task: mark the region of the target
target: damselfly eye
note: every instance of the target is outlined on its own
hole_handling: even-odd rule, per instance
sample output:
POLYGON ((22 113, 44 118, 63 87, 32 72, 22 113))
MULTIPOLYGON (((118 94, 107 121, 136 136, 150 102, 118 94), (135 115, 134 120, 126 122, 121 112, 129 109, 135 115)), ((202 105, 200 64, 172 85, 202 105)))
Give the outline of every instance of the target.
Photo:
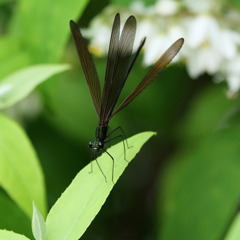
POLYGON ((88 145, 91 149, 93 146, 93 144, 91 140, 88 144, 88 145))
POLYGON ((98 142, 98 147, 101 148, 105 147, 104 146, 103 142, 98 141, 100 142, 98 142))

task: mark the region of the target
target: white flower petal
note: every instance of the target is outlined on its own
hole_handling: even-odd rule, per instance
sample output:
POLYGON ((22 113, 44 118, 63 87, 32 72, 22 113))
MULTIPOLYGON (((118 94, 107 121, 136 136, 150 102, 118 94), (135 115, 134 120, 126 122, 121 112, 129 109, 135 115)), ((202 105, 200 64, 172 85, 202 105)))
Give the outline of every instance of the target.
POLYGON ((217 22, 215 18, 208 16, 202 15, 193 19, 189 19, 188 27, 187 32, 188 43, 190 47, 195 48, 206 42, 211 42, 212 39, 218 39, 219 31, 219 27, 217 22))
POLYGON ((226 80, 227 80, 228 85, 229 89, 230 92, 233 93, 239 91, 240 87, 240 74, 239 76, 231 75, 229 76, 228 76, 226 80))
POLYGON ((155 13, 159 14, 163 16, 168 16, 173 15, 177 13, 179 7, 179 3, 177 1, 171 0, 161 0, 157 1, 157 2, 154 7, 155 13))
POLYGON ((192 78, 195 78, 204 73, 213 74, 215 74, 218 70, 221 64, 221 57, 214 51, 210 48, 204 48, 206 49, 201 49, 201 51, 192 51, 191 54, 189 54, 187 62, 187 68, 189 73, 192 78))
POLYGON ((146 42, 144 58, 143 59, 144 64, 147 65, 151 65, 155 63, 158 59, 165 51, 169 47, 171 43, 168 38, 167 38, 163 36, 159 35, 160 36, 156 36, 150 40, 151 41, 146 42))
POLYGON ((185 0, 183 1, 186 6, 191 12, 198 13, 205 13, 210 11, 218 6, 218 2, 210 0, 192 1, 194 0, 185 0))
POLYGON ((144 20, 138 23, 137 30, 135 39, 135 43, 134 48, 138 47, 141 40, 145 37, 147 37, 147 42, 148 40, 148 36, 150 39, 150 36, 156 35, 156 31, 157 31, 155 27, 154 28, 154 23, 150 20, 144 20))
POLYGON ((238 42, 240 39, 240 34, 237 34, 237 33, 230 30, 222 30, 221 35, 221 39, 219 39, 217 45, 218 43, 218 49, 221 53, 226 59, 230 60, 234 58, 238 55, 238 47, 239 43, 238 42))

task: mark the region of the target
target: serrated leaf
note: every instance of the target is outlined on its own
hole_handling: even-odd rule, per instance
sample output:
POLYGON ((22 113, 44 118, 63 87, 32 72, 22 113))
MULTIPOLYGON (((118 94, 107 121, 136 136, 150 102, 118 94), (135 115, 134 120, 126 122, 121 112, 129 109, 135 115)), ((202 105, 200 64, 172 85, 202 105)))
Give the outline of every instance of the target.
POLYGON ((33 147, 30 142, 27 136, 20 126, 10 119, 0 113, 0 180, 0 184, 5 190, 8 194, 23 210, 31 219, 32 211, 32 201, 35 201, 41 210, 42 214, 46 214, 45 190, 43 174, 33 147))
POLYGON ((29 240, 29 238, 28 238, 23 235, 18 234, 11 231, 4 230, 0 230, 0 240, 29 240))
POLYGON ((22 99, 28 95, 35 87, 49 78, 55 74, 59 73, 66 70, 70 68, 70 66, 66 64, 48 64, 44 65, 37 65, 25 68, 14 73, 0 81, 0 109, 6 108, 14 104, 22 99))
MULTIPOLYGON (((47 229, 47 240, 76 240, 80 238, 90 224, 101 208, 113 187, 112 178, 112 160, 106 153, 98 158, 98 161, 101 166, 101 168, 107 178, 107 184, 101 172, 94 161, 93 166, 93 173, 89 174, 90 168, 91 170, 90 164, 80 171, 75 178, 50 211, 47 217, 46 223, 47 229)), ((107 150, 115 158, 114 177, 114 181, 116 182, 128 164, 124 159, 123 143, 121 142, 107 150)), ((129 163, 136 155, 147 140, 156 133, 150 132, 145 132, 136 135, 128 139, 128 142, 131 147, 126 152, 129 163)))
POLYGON ((34 202, 33 203, 33 208, 32 225, 32 231, 35 239, 38 240, 45 240, 46 238, 46 225, 42 215, 41 214, 34 202))

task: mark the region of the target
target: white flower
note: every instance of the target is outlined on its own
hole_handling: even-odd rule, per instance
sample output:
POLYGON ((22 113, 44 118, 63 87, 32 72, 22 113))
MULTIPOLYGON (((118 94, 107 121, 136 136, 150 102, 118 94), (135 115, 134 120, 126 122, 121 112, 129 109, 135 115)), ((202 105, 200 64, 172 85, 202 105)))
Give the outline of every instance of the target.
POLYGON ((220 4, 219 1, 213 0, 203 0, 199 1, 189 0, 183 0, 184 5, 185 5, 188 9, 189 10, 194 13, 205 13, 210 12, 217 9, 220 4))
POLYGON ((136 36, 135 39, 134 47, 135 51, 136 49, 139 45, 140 41, 145 37, 147 37, 147 42, 149 41, 148 36, 155 34, 156 30, 152 21, 147 19, 146 20, 140 21, 138 25, 137 26, 136 36))
POLYGON ((144 3, 140 1, 136 1, 132 3, 130 7, 130 11, 131 10, 136 14, 146 15, 147 13, 150 14, 151 12, 151 8, 147 8, 144 4, 144 3))
MULTIPOLYGON (((143 61, 145 65, 153 65, 159 58, 175 41, 183 36, 183 30, 177 26, 172 26, 168 29, 170 30, 166 33, 161 33, 160 30, 156 30, 154 34, 150 35, 151 37, 148 38, 146 42, 144 50, 145 50, 144 55, 143 61)), ((173 59, 176 60, 176 58, 173 59)))
POLYGON ((221 71, 224 62, 238 55, 237 45, 240 39, 240 35, 230 30, 222 29, 219 25, 218 21, 214 18, 210 16, 205 15, 201 15, 191 20, 190 18, 188 21, 188 25, 186 41, 186 48, 189 49, 185 52, 187 67, 188 71, 191 77, 196 78, 201 74, 205 72, 211 75, 216 74, 221 71))
POLYGON ((238 33, 234 31, 226 29, 225 31, 225 29, 221 31, 221 40, 220 38, 217 42, 218 44, 218 48, 221 52, 222 56, 229 60, 233 59, 234 58, 239 55, 238 50, 238 48, 240 44, 240 33, 238 33))
POLYGON ((158 60, 158 59, 164 52, 169 46, 169 41, 168 37, 159 34, 159 35, 154 36, 154 38, 147 39, 147 41, 145 45, 145 52, 144 56, 143 61, 146 66, 151 65, 158 60))
POLYGON ((240 57, 238 54, 238 57, 230 61, 226 62, 225 69, 226 76, 226 80, 228 84, 230 94, 231 93, 233 93, 239 90, 240 88, 240 57))
POLYGON ((101 18, 97 18, 91 23, 91 27, 82 31, 85 38, 86 37, 91 38, 91 40, 89 46, 90 51, 94 54, 98 56, 102 56, 103 55, 108 51, 109 41, 111 33, 111 29, 110 26, 106 25, 101 18))
POLYGON ((156 4, 155 4, 153 8, 154 8, 155 13, 159 14, 163 16, 169 16, 173 15, 177 13, 179 7, 179 3, 177 1, 171 0, 158 0, 156 4))
POLYGON ((189 18, 186 22, 187 23, 186 36, 187 41, 190 48, 196 48, 200 46, 205 42, 206 42, 212 46, 218 41, 219 34, 220 28, 216 19, 210 16, 206 15, 201 15, 193 18, 189 18))
MULTIPOLYGON (((174 0, 158 0, 153 6, 145 6, 141 1, 137 1, 130 5, 130 10, 124 9, 120 10, 122 22, 131 14, 136 16, 138 24, 135 41, 134 49, 139 46, 141 40, 145 35, 147 39, 144 49, 143 61, 145 65, 152 65, 168 48, 171 44, 182 36, 185 40, 184 46, 174 60, 175 61, 179 59, 184 60, 189 74, 192 78, 196 78, 202 74, 207 73, 213 76, 213 80, 220 76, 225 79, 229 88, 229 92, 234 93, 240 90, 240 27, 239 23, 240 13, 224 1, 210 0, 192 1, 194 0, 184 0, 180 1, 174 0)), ((90 45, 93 52, 103 54, 107 53, 112 22, 110 21, 118 10, 113 5, 105 9, 103 14, 98 17, 100 19, 92 21, 90 33, 91 43, 90 45)))
POLYGON ((193 78, 195 78, 202 74, 206 72, 207 73, 211 75, 216 73, 219 69, 219 68, 222 64, 222 59, 220 55, 220 54, 210 47, 204 47, 200 51, 196 49, 189 52, 186 57, 187 63, 187 68, 189 75, 193 78))
POLYGON ((187 63, 187 67, 189 74, 193 79, 205 72, 212 74, 216 73, 220 67, 222 62, 222 57, 220 53, 221 49, 218 48, 219 44, 218 43, 220 35, 220 28, 216 20, 212 17, 203 15, 193 19, 189 18, 187 23, 186 38, 186 44, 185 48, 187 49, 185 52, 187 63))

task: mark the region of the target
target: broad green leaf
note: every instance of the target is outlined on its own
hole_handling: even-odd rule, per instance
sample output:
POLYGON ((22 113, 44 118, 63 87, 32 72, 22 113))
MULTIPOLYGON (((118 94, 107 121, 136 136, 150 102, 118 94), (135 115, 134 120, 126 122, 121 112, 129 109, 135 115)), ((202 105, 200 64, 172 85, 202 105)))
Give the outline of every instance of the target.
POLYGON ((240 215, 238 212, 238 214, 234 220, 234 221, 225 239, 223 240, 239 240, 240 236, 240 215))
POLYGON ((32 237, 32 233, 31 228, 30 226, 31 222, 29 218, 3 191, 0 191, 0 229, 8 229, 13 231, 24 235, 28 237, 32 237))
POLYGON ((240 9, 240 4, 238 0, 231 0, 227 3, 230 3, 232 6, 233 7, 237 9, 240 9))
POLYGON ((32 225, 32 230, 35 240, 45 240, 46 238, 46 225, 44 220, 43 217, 40 212, 37 208, 37 207, 33 202, 33 208, 32 225))
POLYGON ((0 68, 0 84, 3 79, 9 75, 22 68, 24 68, 29 65, 30 59, 29 60, 29 55, 25 52, 24 51, 22 52, 18 51, 20 52, 17 52, 13 55, 11 55, 3 60, 0 60, 1 63, 0 68))
POLYGON ((8 2, 10 2, 10 0, 0 0, 0 5, 4 4, 8 2))
MULTIPOLYGON (((47 230, 47 240, 76 240, 80 238, 90 224, 101 208, 113 187, 114 185, 112 181, 112 168, 113 166, 111 158, 105 153, 97 159, 102 169, 107 178, 107 182, 105 182, 103 175, 97 166, 95 160, 93 163, 93 172, 89 173, 91 169, 90 164, 80 171, 70 185, 49 212, 46 222, 47 230)), ((107 150, 115 158, 114 175, 114 182, 116 182, 128 164, 124 159, 123 143, 121 142, 107 150)), ((156 133, 150 132, 145 132, 136 135, 128 139, 128 142, 131 147, 126 151, 127 159, 130 162, 140 150, 143 144, 156 133)))
MULTIPOLYGON (((61 75, 55 76, 49 81, 45 84, 41 85, 40 90, 43 98, 47 106, 54 114, 49 114, 46 116, 49 121, 51 121, 54 126, 57 126, 60 132, 65 134, 76 140, 77 142, 84 141, 84 136, 89 137, 92 133, 92 129, 95 129, 96 125, 96 114, 94 109, 86 82, 84 78, 83 74, 80 69, 78 71, 74 70, 65 72, 61 75), (57 87, 58 91, 55 91, 57 87), (89 126, 87 127, 81 127, 83 126, 89 126), (68 123, 66 126, 66 122, 68 123)), ((86 141, 90 141, 87 137, 86 141)))
POLYGON ((180 132, 185 141, 185 139, 192 144, 192 142, 196 142, 212 133, 220 128, 228 127, 229 123, 225 122, 227 116, 230 110, 235 103, 235 101, 227 98, 223 90, 224 89, 222 84, 217 85, 213 83, 211 83, 208 88, 206 88, 197 96, 189 103, 188 115, 185 118, 183 124, 180 128, 180 132))
POLYGON ((30 63, 30 57, 28 53, 23 49, 21 49, 19 41, 14 37, 9 34, 0 38, 0 50, 1 48, 0 55, 0 63, 1 61, 0 68, 0 83, 3 78, 4 77, 20 69, 29 65, 30 63))
POLYGON ((25 133, 20 126, 10 119, 5 116, 1 114, 0 119, 0 184, 5 190, 8 194, 23 210, 30 218, 32 214, 32 201, 35 201, 38 206, 43 214, 46 215, 45 191, 43 174, 33 147, 25 133))
POLYGON ((165 183, 160 194, 160 201, 162 212, 162 217, 159 227, 160 231, 158 239, 171 240, 176 240, 180 239, 189 240, 214 240, 221 239, 222 235, 225 231, 232 216, 239 202, 240 184, 240 150, 239 146, 240 138, 240 125, 226 128, 214 133, 209 134, 209 136, 200 141, 198 145, 190 149, 184 149, 175 156, 161 181, 165 183))
POLYGON ((67 41, 70 36, 70 32, 69 23, 70 19, 76 20, 81 14, 89 0, 50 0, 33 1, 31 0, 19 0, 11 26, 11 30, 10 32, 24 44, 25 49, 31 57, 33 63, 48 63, 57 62, 61 58, 67 41))
POLYGON ((18 234, 11 231, 4 230, 0 230, 0 240, 29 240, 29 238, 28 238, 23 235, 18 234))
POLYGON ((1 48, 0 55, 0 59, 1 63, 4 62, 5 59, 7 59, 13 55, 17 52, 18 52, 20 47, 18 41, 15 40, 17 39, 9 35, 4 35, 6 36, 1 36, 0 41, 0 50, 1 48))
POLYGON ((13 74, 3 79, 0 83, 0 109, 6 108, 14 104, 22 99, 28 95, 35 87, 55 74, 59 73, 68 69, 69 69, 69 65, 65 64, 47 64, 45 65, 37 65, 26 68, 16 72, 13 74))

